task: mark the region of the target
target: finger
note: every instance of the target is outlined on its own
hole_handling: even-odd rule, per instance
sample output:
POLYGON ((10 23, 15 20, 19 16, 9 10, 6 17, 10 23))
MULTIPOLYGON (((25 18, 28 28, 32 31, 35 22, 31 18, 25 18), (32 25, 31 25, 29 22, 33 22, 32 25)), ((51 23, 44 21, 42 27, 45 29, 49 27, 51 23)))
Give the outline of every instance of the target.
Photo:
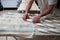
POLYGON ((36 23, 35 20, 33 20, 31 21, 35 24, 36 23))
POLYGON ((25 21, 27 20, 25 18, 21 18, 25 21))

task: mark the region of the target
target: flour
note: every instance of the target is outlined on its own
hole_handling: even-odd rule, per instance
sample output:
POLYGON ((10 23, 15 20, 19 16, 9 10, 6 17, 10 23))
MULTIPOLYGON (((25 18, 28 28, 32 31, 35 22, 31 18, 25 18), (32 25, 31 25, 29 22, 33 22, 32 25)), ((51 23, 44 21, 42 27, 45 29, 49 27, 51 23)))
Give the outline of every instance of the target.
MULTIPOLYGON (((40 21, 43 21, 39 23, 36 23, 36 24, 32 23, 32 19, 27 19, 27 21, 25 21, 22 19, 23 14, 18 14, 18 13, 7 13, 0 16, 0 30, 5 30, 5 31, 13 31, 14 32, 14 31, 18 31, 18 32, 27 32, 28 33, 28 32, 32 34, 27 34, 26 37, 30 38, 29 37, 32 37, 35 33, 38 32, 40 33, 43 32, 43 33, 49 33, 50 32, 50 33, 53 33, 53 32, 59 32, 60 33, 60 24, 59 23, 60 23, 60 20, 54 20, 54 19, 53 20, 46 20, 42 18, 41 19, 40 21), (50 31, 53 31, 53 32, 50 32, 50 31), (44 21, 41 20, 43 19, 44 21), (55 30, 54 28, 56 28, 55 30), (27 36, 28 35, 28 36, 27 36)), ((25 34, 24 34, 25 35, 25 34)), ((25 37, 25 36, 24 37, 25 37)))

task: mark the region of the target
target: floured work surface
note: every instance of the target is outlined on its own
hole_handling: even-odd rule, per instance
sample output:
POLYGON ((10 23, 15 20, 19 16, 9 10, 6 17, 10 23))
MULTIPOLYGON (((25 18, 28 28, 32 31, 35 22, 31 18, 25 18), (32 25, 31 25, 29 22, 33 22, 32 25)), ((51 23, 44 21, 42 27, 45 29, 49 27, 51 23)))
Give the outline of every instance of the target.
POLYGON ((8 35, 9 34, 9 35, 18 35, 19 36, 20 35, 21 36, 22 35, 22 36, 25 36, 25 37, 32 37, 34 33, 34 29, 32 23, 30 23, 22 20, 22 14, 18 14, 18 13, 7 13, 0 16, 0 35, 8 35), (21 34, 21 35, 20 34, 21 34))
MULTIPOLYGON (((20 34, 25 35, 29 35, 30 37, 35 34, 38 35, 60 35, 60 17, 53 17, 45 20, 40 23, 32 24, 34 23, 27 21, 23 21, 22 19, 22 15, 24 14, 12 13, 7 13, 5 14, 4 14, 0 16, 0 34, 11 34, 15 35, 13 34, 17 35, 20 34), (56 19, 53 19, 54 18, 56 19)), ((29 20, 31 20, 30 18, 29 20)))

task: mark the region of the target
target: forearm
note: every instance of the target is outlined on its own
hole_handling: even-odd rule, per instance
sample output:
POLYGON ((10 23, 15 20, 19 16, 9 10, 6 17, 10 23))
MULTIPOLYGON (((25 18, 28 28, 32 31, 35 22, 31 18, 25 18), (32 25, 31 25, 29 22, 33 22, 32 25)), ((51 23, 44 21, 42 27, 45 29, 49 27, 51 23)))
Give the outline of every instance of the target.
POLYGON ((34 1, 35 0, 29 0, 28 4, 27 4, 25 12, 28 13, 34 1))
POLYGON ((46 8, 48 9, 45 9, 42 13, 41 12, 39 16, 42 17, 49 14, 53 9, 54 7, 54 5, 50 5, 46 8))

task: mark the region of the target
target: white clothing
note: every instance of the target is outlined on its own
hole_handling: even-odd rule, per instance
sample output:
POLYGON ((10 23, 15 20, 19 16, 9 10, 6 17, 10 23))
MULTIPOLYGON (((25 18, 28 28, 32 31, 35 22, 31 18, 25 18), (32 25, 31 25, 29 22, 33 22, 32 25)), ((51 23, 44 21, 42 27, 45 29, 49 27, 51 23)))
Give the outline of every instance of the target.
POLYGON ((38 4, 38 5, 40 8, 40 12, 41 12, 45 9, 46 9, 48 5, 56 4, 57 2, 57 0, 37 0, 38 4))

